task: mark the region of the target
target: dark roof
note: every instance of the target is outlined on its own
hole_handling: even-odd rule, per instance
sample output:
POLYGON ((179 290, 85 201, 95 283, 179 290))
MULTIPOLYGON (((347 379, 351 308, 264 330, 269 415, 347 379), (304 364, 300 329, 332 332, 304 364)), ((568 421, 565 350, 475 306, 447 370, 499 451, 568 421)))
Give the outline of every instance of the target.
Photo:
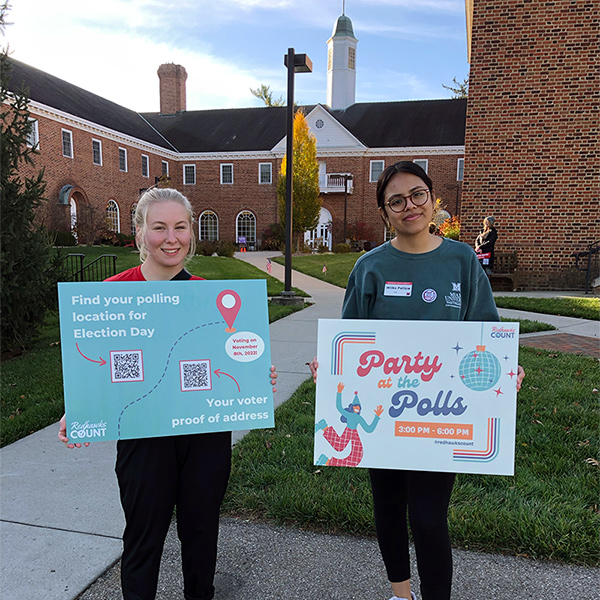
MULTIPOLYGON (((270 151, 286 134, 286 107, 263 107, 186 111, 172 115, 164 115, 157 113, 138 113, 13 59, 9 89, 15 91, 23 85, 29 88, 29 95, 32 100, 105 127, 159 146, 183 152, 221 152, 270 151)), ((343 110, 325 109, 367 147, 374 148, 424 146, 448 146, 465 145, 466 99, 369 103, 357 103, 343 110)), ((302 107, 307 114, 314 109, 312 105, 302 107)))
POLYGON ((156 113, 144 113, 144 117, 157 129, 181 152, 223 152, 271 150, 286 134, 286 107, 254 107, 256 108, 222 109, 183 112, 173 115, 164 115, 156 113))
POLYGON ((42 71, 34 68, 11 58, 11 79, 8 87, 10 91, 15 92, 28 87, 30 99, 37 102, 99 125, 165 148, 172 149, 170 145, 144 120, 140 114, 42 71))
POLYGON ((465 144, 466 106, 466 99, 450 99, 448 100, 429 100, 371 103, 356 103, 343 110, 333 110, 329 111, 339 122, 368 147, 452 146, 465 144))

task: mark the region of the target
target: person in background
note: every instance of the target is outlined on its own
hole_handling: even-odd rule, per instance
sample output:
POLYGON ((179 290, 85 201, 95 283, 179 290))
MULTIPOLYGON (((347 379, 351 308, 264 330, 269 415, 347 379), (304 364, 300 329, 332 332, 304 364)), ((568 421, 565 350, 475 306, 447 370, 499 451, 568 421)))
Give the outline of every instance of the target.
MULTIPOLYGON (((382 319, 446 321, 500 321, 488 279, 478 264, 475 254, 467 244, 433 235, 429 229, 435 204, 432 180, 421 167, 411 161, 402 161, 387 167, 379 177, 376 194, 379 213, 386 226, 393 227, 396 237, 359 258, 349 278, 342 310, 342 319, 382 319), (410 294, 402 297, 388 292, 386 282, 410 282, 410 294), (460 290, 460 303, 449 305, 443 298, 454 290, 460 290)), ((407 511, 415 547, 423 600, 450 600, 452 580, 452 555, 447 518, 455 474, 443 472, 376 469, 369 470, 373 499, 377 538, 393 593, 392 600, 415 600, 416 596, 411 588, 407 511)), ((516 386, 519 390, 525 373, 519 365, 516 386)), ((318 362, 315 358, 309 365, 316 382, 318 362)))
POLYGON ((495 221, 495 217, 486 217, 483 222, 483 229, 477 237, 475 244, 475 251, 478 255, 479 261, 488 277, 493 272, 494 258, 494 249, 498 234, 494 226, 495 221))
MULTIPOLYGON (((121 566, 121 581, 124 600, 153 600, 156 596, 160 563, 165 539, 176 507, 178 537, 181 543, 184 584, 184 599, 189 600, 211 600, 216 592, 213 583, 216 565, 220 507, 227 487, 231 466, 231 431, 139 439, 118 440, 117 446, 116 471, 126 523, 123 539, 124 545, 121 566)), ((194 254, 193 209, 188 199, 176 190, 151 188, 143 193, 138 203, 135 215, 136 239, 140 254, 141 265, 118 274, 105 281, 145 281, 202 280, 184 269, 185 260, 194 254)), ((64 415, 60 422, 59 439, 70 448, 82 446, 68 442, 66 420, 64 415)), ((277 374, 271 366, 271 384, 275 385, 277 374)))

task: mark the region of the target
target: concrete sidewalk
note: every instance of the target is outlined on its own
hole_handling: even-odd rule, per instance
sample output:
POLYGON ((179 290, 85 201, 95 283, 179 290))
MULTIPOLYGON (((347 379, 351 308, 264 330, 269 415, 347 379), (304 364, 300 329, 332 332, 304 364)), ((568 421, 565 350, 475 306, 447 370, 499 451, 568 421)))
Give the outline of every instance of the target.
MULTIPOLYGON (((68 450, 58 441, 56 424, 0 450, 1 482, 0 515, 2 530, 0 553, 0 597, 4 600, 71 600, 75 598, 113 600, 121 598, 118 581, 123 519, 114 472, 115 444, 108 442, 80 450, 68 450)), ((249 598, 259 600, 293 598, 317 600, 388 599, 390 594, 375 539, 326 535, 224 518, 216 582, 218 600, 249 598)), ((464 600, 498 600, 562 598, 569 600, 595 600, 600 578, 598 570, 507 556, 455 551, 455 581, 453 598, 464 600)), ((306 365, 315 355, 318 318, 339 318, 344 290, 295 272, 292 284, 310 293, 316 304, 270 325, 272 357, 279 374, 275 404, 285 401, 310 374, 306 365)), ((165 547, 158 598, 168 600, 183 597, 178 543, 172 526, 165 547)), ((560 322, 561 331, 577 331, 577 335, 598 336, 598 323, 574 319, 560 322)), ((279 253, 244 253, 237 256, 266 271, 267 257, 279 253)), ((283 279, 283 267, 273 262, 273 275, 283 279)), ((535 315, 521 318, 546 319, 546 315, 535 315)))

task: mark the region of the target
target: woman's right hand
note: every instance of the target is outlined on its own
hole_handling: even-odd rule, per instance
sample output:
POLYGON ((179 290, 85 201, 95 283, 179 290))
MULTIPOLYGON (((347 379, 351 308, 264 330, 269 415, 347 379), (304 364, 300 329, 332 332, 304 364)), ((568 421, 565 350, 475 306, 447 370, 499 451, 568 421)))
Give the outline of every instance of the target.
MULTIPOLYGON (((66 415, 63 415, 61 419, 60 419, 58 436, 59 440, 66 444, 67 448, 75 448, 73 447, 81 448, 82 444, 81 443, 74 444, 69 442, 69 440, 66 434, 66 415)), ((86 448, 91 443, 87 442, 83 444, 86 448)))
POLYGON ((318 362, 316 356, 308 365, 312 374, 314 383, 316 383, 317 379, 318 362))

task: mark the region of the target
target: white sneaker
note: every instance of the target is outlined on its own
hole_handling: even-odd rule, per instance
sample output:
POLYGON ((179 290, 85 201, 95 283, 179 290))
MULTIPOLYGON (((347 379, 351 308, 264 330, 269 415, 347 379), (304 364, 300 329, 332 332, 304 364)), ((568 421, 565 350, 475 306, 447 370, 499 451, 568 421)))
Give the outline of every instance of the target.
MULTIPOLYGON (((407 600, 409 599, 403 598, 401 598, 394 595, 390 600, 407 600)), ((410 600, 417 600, 416 596, 415 596, 414 592, 411 591, 411 598, 410 600)))

